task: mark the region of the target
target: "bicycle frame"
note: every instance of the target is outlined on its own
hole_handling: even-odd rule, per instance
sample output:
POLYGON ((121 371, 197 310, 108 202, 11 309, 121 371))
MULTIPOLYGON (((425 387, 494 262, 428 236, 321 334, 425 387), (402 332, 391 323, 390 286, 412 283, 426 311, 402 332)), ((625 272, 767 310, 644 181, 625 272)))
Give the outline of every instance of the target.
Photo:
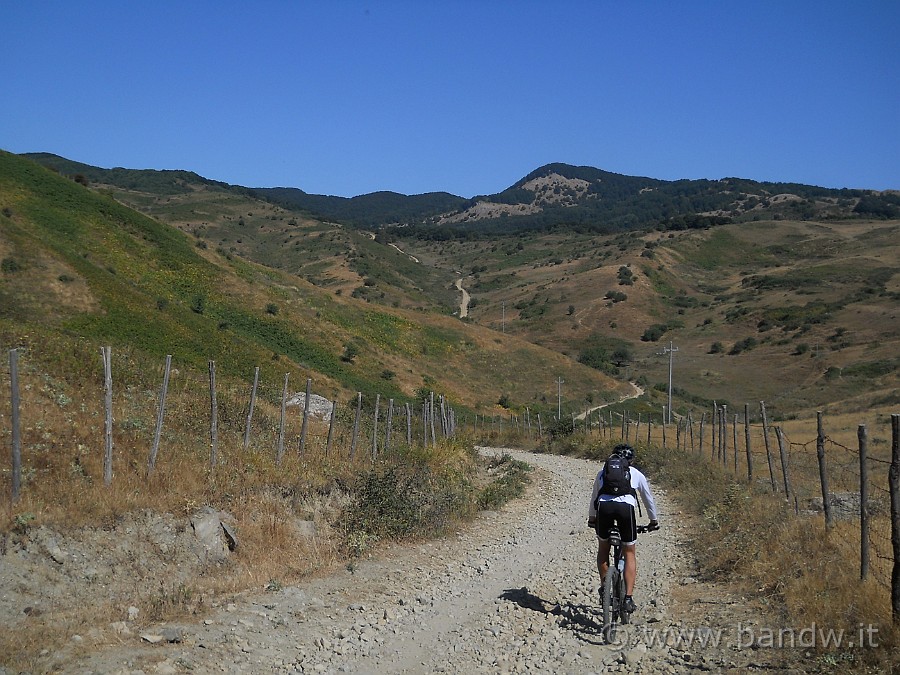
MULTIPOLYGON (((630 619, 630 613, 624 608, 626 589, 624 574, 624 560, 620 530, 614 524, 610 529, 609 534, 611 561, 605 577, 601 593, 603 621, 603 629, 608 641, 611 641, 611 636, 616 622, 627 624, 630 619)), ((637 533, 643 533, 650 531, 649 526, 637 526, 637 533)))

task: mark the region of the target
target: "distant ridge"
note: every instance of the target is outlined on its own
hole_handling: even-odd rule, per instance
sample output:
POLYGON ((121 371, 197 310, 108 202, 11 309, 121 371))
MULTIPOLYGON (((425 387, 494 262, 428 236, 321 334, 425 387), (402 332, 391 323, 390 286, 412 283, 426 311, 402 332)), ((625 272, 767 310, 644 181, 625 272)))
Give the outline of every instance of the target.
POLYGON ((206 179, 191 171, 112 168, 102 169, 46 153, 29 153, 23 155, 68 176, 81 175, 89 181, 158 194, 174 194, 189 191, 194 186, 233 191, 306 213, 319 219, 367 229, 404 226, 417 235, 429 238, 495 236, 509 233, 570 228, 580 231, 614 232, 646 228, 690 229, 731 222, 778 218, 801 219, 900 218, 900 193, 857 189, 835 189, 792 183, 761 182, 739 178, 666 181, 647 177, 628 176, 586 166, 551 163, 534 170, 502 192, 467 199, 443 191, 410 196, 384 190, 351 198, 310 194, 297 187, 249 188, 206 179))

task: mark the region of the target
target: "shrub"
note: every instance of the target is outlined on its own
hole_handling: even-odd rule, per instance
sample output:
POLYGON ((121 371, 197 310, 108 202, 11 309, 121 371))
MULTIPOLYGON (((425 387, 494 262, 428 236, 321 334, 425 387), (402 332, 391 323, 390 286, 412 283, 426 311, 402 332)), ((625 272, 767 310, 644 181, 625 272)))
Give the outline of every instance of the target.
POLYGON ((665 333, 668 329, 668 324, 654 324, 645 330, 641 338, 642 341, 658 341, 665 333))
POLYGON ((344 351, 340 358, 343 361, 347 363, 352 363, 355 358, 359 353, 359 347, 355 343, 351 342, 345 345, 344 351))
POLYGON ((201 295, 196 295, 192 298, 190 307, 192 311, 200 315, 204 314, 206 307, 206 300, 205 296, 201 295))
POLYGON ((746 350, 750 350, 757 346, 758 342, 755 337, 750 336, 734 344, 731 350, 729 351, 729 355, 736 355, 746 350))
POLYGON ((5 257, 0 264, 0 270, 5 273, 14 273, 22 270, 23 268, 22 264, 18 262, 15 258, 9 257, 5 257))
POLYGON ((487 467, 488 472, 496 476, 494 480, 482 489, 478 497, 477 502, 480 509, 495 509, 515 498, 522 496, 526 487, 530 482, 529 473, 532 469, 527 463, 515 460, 509 454, 505 454, 500 457, 490 460, 487 467))

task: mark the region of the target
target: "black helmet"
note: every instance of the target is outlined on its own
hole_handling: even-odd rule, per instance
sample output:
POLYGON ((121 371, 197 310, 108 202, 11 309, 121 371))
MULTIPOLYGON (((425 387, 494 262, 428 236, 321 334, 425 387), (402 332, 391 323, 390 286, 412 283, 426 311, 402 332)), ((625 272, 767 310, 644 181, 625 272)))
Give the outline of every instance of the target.
POLYGON ((622 458, 631 464, 635 456, 635 450, 631 445, 622 443, 615 446, 612 453, 622 458))

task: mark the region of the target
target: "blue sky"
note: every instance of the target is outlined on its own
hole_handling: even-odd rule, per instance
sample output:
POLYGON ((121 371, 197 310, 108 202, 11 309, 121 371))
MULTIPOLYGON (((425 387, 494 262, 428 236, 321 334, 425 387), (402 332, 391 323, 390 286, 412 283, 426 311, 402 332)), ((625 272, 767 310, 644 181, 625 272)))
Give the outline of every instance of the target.
POLYGON ((900 190, 900 2, 768 1, 745 2, 467 1, 204 2, 40 1, 0 3, 1 148, 13 152, 47 151, 96 166, 193 170, 206 177, 252 187, 291 186, 313 193, 351 196, 385 189, 410 194, 444 190, 465 197, 501 191, 544 163, 560 162, 661 179, 738 177, 839 187, 900 190))

